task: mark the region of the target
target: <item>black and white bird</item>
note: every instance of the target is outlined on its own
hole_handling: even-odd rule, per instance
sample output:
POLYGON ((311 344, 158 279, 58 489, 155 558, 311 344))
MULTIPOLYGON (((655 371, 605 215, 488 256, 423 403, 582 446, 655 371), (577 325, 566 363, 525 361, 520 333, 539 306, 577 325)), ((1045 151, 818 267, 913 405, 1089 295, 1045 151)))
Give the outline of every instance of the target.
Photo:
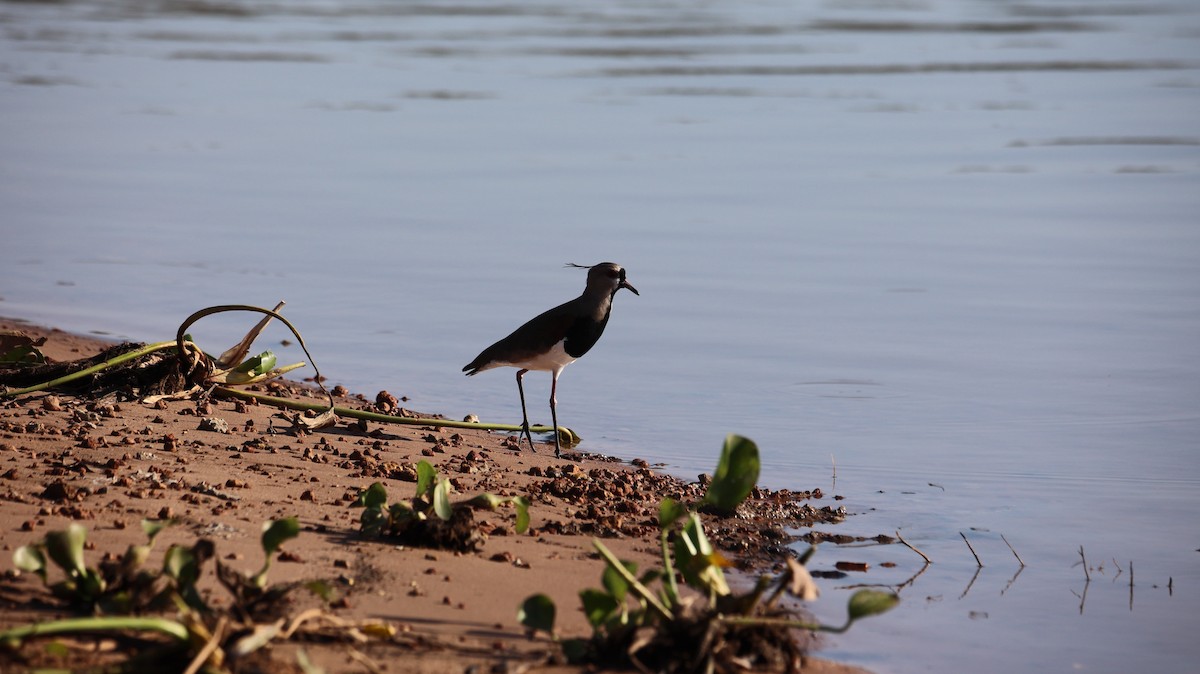
POLYGON ((523 413, 522 432, 533 449, 523 389, 523 376, 531 370, 552 372, 550 404, 554 429, 556 458, 561 455, 556 412, 556 388, 558 377, 564 368, 589 351, 602 335, 610 316, 613 298, 621 287, 641 295, 626 279, 626 271, 616 263, 605 262, 590 266, 572 264, 568 266, 588 269, 586 287, 580 296, 545 312, 530 320, 506 337, 483 350, 463 371, 469 376, 497 367, 506 366, 519 368, 516 375, 523 413))

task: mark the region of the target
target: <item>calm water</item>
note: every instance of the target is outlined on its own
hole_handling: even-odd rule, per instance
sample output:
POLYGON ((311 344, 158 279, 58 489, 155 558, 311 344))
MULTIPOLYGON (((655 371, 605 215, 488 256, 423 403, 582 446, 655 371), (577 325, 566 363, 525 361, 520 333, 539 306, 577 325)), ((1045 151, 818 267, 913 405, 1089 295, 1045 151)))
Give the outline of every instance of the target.
MULTIPOLYGON (((567 2, 64 2, 0 5, 0 314, 144 341, 166 340, 193 309, 222 302, 268 306, 283 298, 329 379, 361 391, 391 390, 417 409, 515 422, 519 410, 510 371, 464 379, 460 366, 531 315, 579 293, 584 275, 563 262, 619 261, 643 295, 620 294, 605 339, 560 381, 560 419, 585 437, 585 449, 660 462, 684 476, 710 470, 726 432, 753 436, 763 449, 768 485, 841 493, 854 516, 837 531, 866 536, 899 531, 936 562, 901 590, 902 607, 829 642, 831 655, 881 672, 1192 671, 1200 598, 1200 7, 1184 2, 567 2), (985 565, 979 574, 959 533, 967 533, 985 565), (1077 563, 1082 545, 1093 568, 1088 586, 1077 563), (1002 534, 1029 566, 1020 569, 1002 534)), ((825 584, 819 615, 838 623, 851 584, 903 584, 921 569, 919 558, 900 546, 841 549, 826 544, 816 562, 870 561, 871 573, 825 584)), ((226 348, 253 318, 212 317, 192 331, 211 350, 226 348)), ((548 376, 527 378, 535 420, 547 421, 548 376)))

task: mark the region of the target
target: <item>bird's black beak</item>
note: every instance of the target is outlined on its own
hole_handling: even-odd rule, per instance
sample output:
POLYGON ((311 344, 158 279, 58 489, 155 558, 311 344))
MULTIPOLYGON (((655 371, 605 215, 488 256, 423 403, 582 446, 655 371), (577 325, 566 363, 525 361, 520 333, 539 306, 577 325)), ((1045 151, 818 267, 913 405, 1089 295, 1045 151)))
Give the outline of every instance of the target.
POLYGON ((622 279, 618 285, 618 289, 623 288, 627 289, 631 291, 636 295, 640 296, 640 294, 636 288, 626 281, 627 280, 622 279))

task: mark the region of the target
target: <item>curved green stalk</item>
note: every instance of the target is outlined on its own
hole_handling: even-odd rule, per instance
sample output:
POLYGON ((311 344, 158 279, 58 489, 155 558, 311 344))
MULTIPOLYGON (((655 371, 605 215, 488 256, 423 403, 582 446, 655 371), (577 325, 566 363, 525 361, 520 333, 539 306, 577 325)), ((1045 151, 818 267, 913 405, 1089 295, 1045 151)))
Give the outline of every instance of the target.
POLYGON ((69 633, 127 630, 156 631, 185 642, 189 640, 189 633, 186 627, 178 622, 164 618, 127 616, 101 616, 97 617, 74 618, 33 624, 10 629, 0 632, 0 643, 38 636, 69 633))
MULTIPOLYGON (((342 407, 332 407, 333 411, 337 416, 386 423, 484 430, 510 431, 515 432, 522 430, 521 425, 459 421, 442 419, 403 417, 342 407)), ((294 410, 323 412, 329 409, 327 405, 293 400, 224 387, 217 387, 216 391, 234 397, 257 400, 261 403, 294 410)), ((569 445, 579 444, 580 438, 570 428, 559 426, 558 431, 569 440, 569 445)), ((531 426, 530 431, 534 433, 549 433, 555 430, 550 426, 531 426)))
POLYGON ((153 352, 177 346, 175 341, 156 343, 122 354, 104 362, 62 377, 26 388, 0 391, 0 397, 13 396, 36 392, 51 388, 94 374, 103 370, 146 355, 153 352))
POLYGON ((836 627, 782 618, 757 617, 749 616, 735 616, 719 615, 715 618, 722 623, 750 626, 765 626, 769 625, 814 631, 821 631, 839 633, 847 631, 853 621, 848 621, 844 626, 836 627))
MULTIPOLYGON (((297 328, 286 318, 276 311, 250 305, 239 305, 219 305, 206 308, 193 313, 179 326, 176 337, 177 353, 181 372, 188 373, 191 368, 185 357, 185 339, 186 329, 201 318, 218 313, 237 311, 257 312, 280 321, 291 331, 314 370, 314 380, 322 392, 326 394, 329 403, 326 409, 332 409, 334 405, 332 395, 325 387, 318 368, 297 328)), ((248 341, 235 347, 222 356, 236 350, 243 352, 250 347, 249 342, 266 326, 266 318, 251 331, 247 337, 248 341)), ((283 307, 282 301, 275 309, 283 307)))
POLYGON ((631 589, 643 599, 664 618, 669 621, 674 617, 670 610, 663 605, 650 589, 639 581, 612 552, 597 539, 593 539, 593 545, 605 560, 608 565, 628 583, 631 589))
MULTIPOLYGON (((183 354, 183 338, 185 329, 204 316, 227 311, 250 311, 262 313, 279 320, 291 330, 317 373, 315 378, 322 391, 330 398, 327 405, 308 403, 254 393, 221 386, 216 388, 227 395, 247 399, 255 399, 262 403, 290 409, 323 412, 331 410, 339 417, 360 419, 385 423, 513 432, 521 432, 522 426, 513 424, 495 424, 438 419, 402 417, 333 406, 332 397, 321 382, 320 374, 299 333, 291 323, 277 312, 247 305, 220 305, 199 311, 188 317, 180 327, 175 341, 161 342, 148 345, 77 372, 26 388, 0 391, 0 397, 9 397, 46 390, 96 373, 106 369, 160 350, 175 347, 183 354)), ((569 447, 579 444, 582 439, 567 427, 558 426, 557 431, 562 442, 569 447)), ((552 433, 556 431, 553 426, 530 426, 530 431, 534 433, 552 433)))
POLYGON ((668 528, 661 529, 660 538, 661 553, 663 561, 664 575, 666 579, 666 586, 668 596, 673 605, 678 605, 679 601, 679 590, 676 578, 676 572, 670 554, 670 548, 668 540, 668 528))

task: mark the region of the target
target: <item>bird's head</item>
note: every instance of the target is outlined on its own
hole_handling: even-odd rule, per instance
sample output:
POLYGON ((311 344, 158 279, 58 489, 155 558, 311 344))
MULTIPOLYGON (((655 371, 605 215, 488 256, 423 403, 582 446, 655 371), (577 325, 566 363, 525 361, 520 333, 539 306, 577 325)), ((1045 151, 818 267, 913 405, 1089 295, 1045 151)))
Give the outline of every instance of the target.
POLYGON ((602 290, 612 297, 621 288, 628 289, 636 295, 640 295, 639 291, 627 281, 625 271, 620 265, 610 262, 605 262, 589 266, 570 263, 566 266, 588 269, 587 291, 602 290))

